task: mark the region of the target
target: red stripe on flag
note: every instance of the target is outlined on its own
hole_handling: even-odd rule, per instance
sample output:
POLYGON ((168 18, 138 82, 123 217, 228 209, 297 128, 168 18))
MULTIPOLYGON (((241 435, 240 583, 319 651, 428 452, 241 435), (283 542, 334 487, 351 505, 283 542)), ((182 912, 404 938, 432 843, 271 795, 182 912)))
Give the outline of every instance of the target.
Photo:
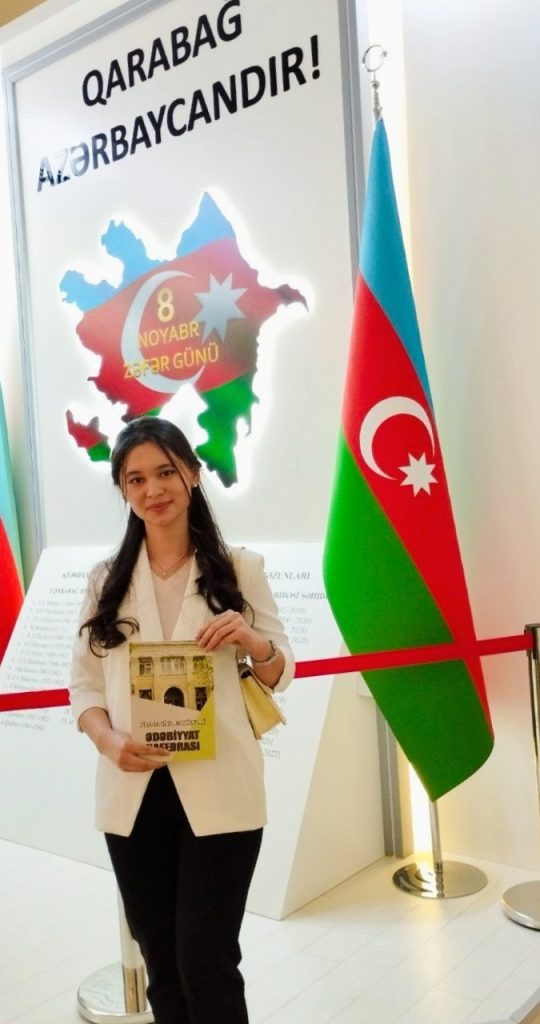
MULTIPOLYGON (((454 638, 473 642, 475 635, 467 588, 440 446, 432 410, 407 351, 363 278, 358 275, 351 346, 343 411, 343 429, 356 463, 424 580, 454 638), (369 430, 371 462, 369 466, 361 449, 360 434, 366 417, 385 400, 398 397, 412 400, 428 419, 432 431, 433 445, 426 424, 413 414, 393 414, 369 430), (404 470, 411 457, 417 459, 425 457, 427 464, 433 464, 433 481, 428 490, 419 489, 415 495, 413 486, 407 484, 404 470)), ((489 712, 480 663, 473 657, 467 664, 489 720, 489 712)))
POLYGON ((363 279, 358 277, 347 390, 344 399, 343 420, 344 432, 359 469, 391 522, 425 581, 453 636, 473 639, 474 634, 465 581, 442 458, 432 412, 412 363, 401 341, 363 279), (360 432, 366 416, 380 401, 400 395, 421 405, 431 424, 435 450, 431 451, 430 438, 425 426, 412 415, 393 415, 381 423, 373 436, 372 451, 379 472, 367 465, 360 449, 360 432), (405 477, 400 467, 406 464, 410 453, 417 459, 424 451, 428 462, 435 464, 434 475, 437 481, 430 485, 430 493, 421 491, 415 495, 412 486, 403 483, 405 477))
POLYGON ((2 607, 0 617, 0 661, 2 660, 19 613, 23 600, 23 593, 18 571, 7 533, 3 521, 0 519, 0 578, 2 582, 2 607))

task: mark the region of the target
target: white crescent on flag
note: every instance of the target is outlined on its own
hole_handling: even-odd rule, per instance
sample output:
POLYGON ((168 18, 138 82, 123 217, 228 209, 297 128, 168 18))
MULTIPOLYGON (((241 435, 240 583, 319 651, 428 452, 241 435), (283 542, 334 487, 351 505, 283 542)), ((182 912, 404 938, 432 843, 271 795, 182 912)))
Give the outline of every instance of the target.
MULTIPOLYGON (((397 477, 384 471, 376 461, 373 451, 374 438, 381 425, 397 415, 406 415, 414 417, 424 425, 429 436, 432 455, 435 447, 432 424, 423 406, 415 400, 405 396, 391 396, 375 404, 368 412, 362 422, 359 435, 360 452, 365 463, 372 471, 385 478, 391 480, 397 477)), ((401 485, 411 485, 415 496, 421 489, 430 494, 430 484, 436 482, 432 472, 434 465, 427 463, 425 452, 417 459, 409 452, 409 465, 397 467, 405 473, 405 479, 401 481, 401 485)))

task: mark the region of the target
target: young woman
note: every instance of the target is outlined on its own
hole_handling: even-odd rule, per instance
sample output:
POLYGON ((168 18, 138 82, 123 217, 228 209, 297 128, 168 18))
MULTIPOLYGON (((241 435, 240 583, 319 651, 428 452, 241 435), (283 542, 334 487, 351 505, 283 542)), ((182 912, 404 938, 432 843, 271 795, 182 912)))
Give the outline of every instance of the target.
POLYGON ((292 679, 294 663, 259 556, 244 549, 230 550, 225 546, 200 485, 200 463, 181 431, 168 421, 150 417, 134 420, 120 432, 112 457, 112 477, 130 508, 126 533, 116 556, 92 571, 75 646, 70 699, 79 728, 89 736, 99 751, 97 783, 97 828, 103 829, 131 931, 140 946, 148 973, 148 995, 156 1024, 245 1024, 248 1020, 240 964, 239 932, 266 819, 262 755, 246 716, 235 659, 238 652, 248 656, 260 681, 281 691, 292 679), (195 641, 213 659, 216 718, 216 759, 166 764, 163 751, 130 739, 129 641, 195 641))

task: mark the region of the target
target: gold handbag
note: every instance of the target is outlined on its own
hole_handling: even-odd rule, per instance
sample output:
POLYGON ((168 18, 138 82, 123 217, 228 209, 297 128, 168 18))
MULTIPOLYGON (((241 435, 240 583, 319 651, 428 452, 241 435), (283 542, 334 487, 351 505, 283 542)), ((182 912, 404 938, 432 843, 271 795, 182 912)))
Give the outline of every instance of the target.
POLYGON ((245 661, 239 661, 238 665, 241 688, 248 718, 256 738, 260 739, 263 734, 279 724, 286 724, 286 720, 272 694, 271 688, 264 685, 254 674, 250 665, 245 661))

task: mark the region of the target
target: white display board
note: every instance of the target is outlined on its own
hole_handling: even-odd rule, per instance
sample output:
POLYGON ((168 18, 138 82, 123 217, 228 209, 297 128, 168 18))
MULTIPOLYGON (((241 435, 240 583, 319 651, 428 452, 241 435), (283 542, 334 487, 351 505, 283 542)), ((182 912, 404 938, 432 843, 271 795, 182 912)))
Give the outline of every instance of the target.
MULTIPOLYGON (((157 410, 183 428, 203 460, 202 479, 227 542, 261 549, 297 657, 325 657, 340 652, 340 640, 323 593, 320 553, 333 474, 357 253, 357 195, 364 191, 353 80, 356 74, 354 0, 294 0, 133 0, 6 70, 20 309, 36 526, 34 555, 44 552, 13 642, 0 672, 0 690, 66 684, 69 648, 86 571, 99 550, 117 545, 126 519, 123 504, 112 488, 106 452, 127 418, 157 410)), ((283 698, 289 725, 265 739, 270 821, 252 892, 252 909, 279 918, 382 854, 380 794, 374 705, 352 677, 296 682, 283 698)), ((0 715, 1 760, 10 783, 2 819, 6 837, 94 863, 105 863, 104 845, 92 828, 94 750, 70 725, 67 711, 0 715)))
POLYGON ((13 188, 17 199, 17 247, 21 267, 20 306, 27 370, 38 530, 36 545, 115 543, 121 528, 122 510, 110 487, 107 462, 92 461, 78 443, 102 436, 112 443, 126 416, 156 408, 180 425, 201 452, 207 487, 227 540, 321 538, 333 469, 343 374, 349 335, 357 217, 354 196, 362 184, 361 166, 354 165, 353 135, 360 122, 352 117, 348 58, 356 34, 345 26, 354 5, 344 0, 315 5, 309 0, 164 0, 158 3, 139 0, 6 72, 10 110, 13 188), (213 389, 242 380, 226 410, 213 389), (225 237, 230 251, 217 252, 225 237))
MULTIPOLYGON (((278 697, 288 723, 263 737, 269 817, 263 848, 250 896, 250 910, 278 919, 383 855, 375 712, 372 700, 364 695, 352 677, 299 679, 278 697)), ((1 837, 93 864, 108 865, 104 841, 94 829, 93 790, 96 754, 88 739, 76 731, 69 708, 0 713, 0 771, 4 780, 1 837)), ((0 692, 53 689, 68 685, 73 637, 90 567, 107 553, 103 549, 56 547, 44 551, 0 671, 0 692)), ((267 574, 298 661, 339 653, 341 641, 327 604, 321 578, 321 548, 319 544, 258 544, 264 556, 267 574)))

